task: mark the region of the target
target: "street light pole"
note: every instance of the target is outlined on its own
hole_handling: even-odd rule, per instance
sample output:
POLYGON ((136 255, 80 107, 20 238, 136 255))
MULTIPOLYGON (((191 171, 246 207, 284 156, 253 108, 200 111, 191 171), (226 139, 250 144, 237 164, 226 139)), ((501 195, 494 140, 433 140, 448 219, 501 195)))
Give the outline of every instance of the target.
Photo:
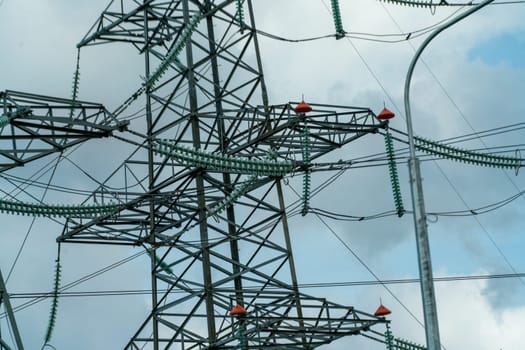
POLYGON ((405 82, 404 95, 404 99, 409 145, 409 172, 412 201, 418 258, 421 291, 423 306, 426 340, 428 350, 440 350, 441 347, 434 287, 426 217, 419 160, 416 156, 409 95, 410 85, 413 72, 416 64, 423 51, 434 38, 443 31, 487 5, 495 0, 485 0, 456 17, 449 22, 445 24, 429 35, 416 52, 412 60, 408 70, 405 82))

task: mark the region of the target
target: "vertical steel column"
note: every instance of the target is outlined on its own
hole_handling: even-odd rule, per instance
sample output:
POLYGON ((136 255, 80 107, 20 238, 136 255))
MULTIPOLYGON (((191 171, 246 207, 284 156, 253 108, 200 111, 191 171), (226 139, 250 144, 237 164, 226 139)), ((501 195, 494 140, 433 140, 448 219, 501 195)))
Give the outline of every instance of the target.
POLYGON ((486 0, 466 11, 442 26, 432 33, 429 36, 422 44, 414 56, 409 67, 405 82, 404 95, 404 99, 410 155, 409 163, 410 183, 414 216, 414 224, 415 228, 421 291, 424 315, 426 340, 428 350, 438 350, 441 348, 436 304, 430 251, 426 219, 426 216, 419 161, 415 153, 414 135, 413 130, 409 94, 411 79, 416 64, 423 51, 427 46, 439 33, 495 0, 486 0))
MULTIPOLYGON (((2 274, 0 269, 0 304, 4 302, 5 308, 5 312, 6 312, 9 323, 8 327, 11 326, 12 333, 18 350, 24 350, 21 338, 11 306, 9 296, 7 292, 6 288, 2 274)), ((0 343, 2 342, 0 337, 0 343)), ((4 347, 1 344, 0 347, 4 347)))
MULTIPOLYGON (((151 260, 151 276, 152 298, 152 324, 153 350, 159 350, 159 337, 157 315, 157 306, 158 302, 157 295, 156 260, 155 261, 156 251, 155 224, 155 210, 153 201, 149 202, 149 242, 151 246, 150 258, 151 260)), ((151 191, 154 187, 154 170, 153 137, 153 131, 151 101, 151 92, 149 84, 146 83, 146 89, 145 93, 146 103, 147 141, 148 149, 148 190, 151 191)), ((146 45, 144 49, 145 65, 145 76, 147 82, 150 76, 150 58, 149 39, 148 8, 146 4, 148 1, 144 0, 145 9, 144 10, 144 40, 146 45)))
MULTIPOLYGON (((294 260, 292 252, 292 248, 287 219, 286 215, 286 211, 281 183, 281 179, 277 179, 276 181, 278 198, 279 202, 279 207, 281 211, 282 215, 282 222, 284 234, 285 242, 288 253, 288 257, 293 289, 298 296, 299 292, 298 285, 295 267, 294 260)), ((299 316, 302 318, 302 315, 299 316)))
MULTIPOLYGON (((206 205, 205 201, 204 178, 202 172, 198 172, 195 177, 197 193, 197 197, 200 237, 202 253, 203 283, 204 281, 204 295, 206 307, 209 347, 213 348, 216 341, 216 332, 215 317, 213 297, 211 269, 209 248, 206 205)), ((188 90, 190 106, 190 114, 193 142, 193 147, 200 150, 201 146, 199 123, 198 105, 195 76, 193 70, 193 53, 191 39, 190 37, 186 46, 186 55, 188 71, 188 90)), ((189 0, 183 0, 183 15, 185 24, 190 23, 189 0)))
MULTIPOLYGON (((225 154, 227 150, 227 142, 224 121, 224 112, 222 104, 222 93, 220 83, 220 77, 217 56, 217 47, 215 39, 215 34, 213 24, 213 15, 208 15, 206 19, 208 36, 209 50, 209 55, 211 63, 213 84, 214 88, 215 106, 217 115, 218 135, 219 141, 222 153, 225 154)), ((242 278, 240 274, 239 261, 240 263, 237 231, 235 222, 235 211, 233 206, 229 206, 226 210, 228 225, 228 232, 230 236, 230 250, 232 261, 232 273, 237 276, 234 280, 235 293, 236 297, 236 303, 243 305, 242 278)), ((223 173, 223 182, 227 193, 233 191, 230 173, 223 173)), ((212 1, 206 0, 206 7, 209 11, 212 5, 212 1)))
MULTIPOLYGON (((281 182, 282 181, 280 178, 276 180, 277 187, 277 191, 279 203, 279 207, 281 211, 281 217, 283 228, 283 232, 287 251, 293 290, 296 298, 296 308, 300 326, 304 329, 304 325, 302 307, 300 299, 299 292, 298 284, 295 266, 292 250, 292 246, 290 237, 289 230, 286 213, 286 209, 284 199, 281 182)), ((302 338, 304 348, 307 348, 306 343, 306 338, 302 338)))
POLYGON ((249 10, 250 18, 251 29, 253 37, 254 48, 255 50, 258 69, 260 76, 261 93, 262 95, 263 105, 266 113, 268 113, 268 109, 269 103, 267 88, 265 83, 260 52, 258 41, 256 28, 255 23, 255 19, 253 9, 252 2, 253 1, 249 0, 247 1, 249 10))
MULTIPOLYGON (((302 308, 299 295, 299 291, 295 265, 292 251, 292 247, 289 230, 287 219, 283 193, 281 183, 282 179, 276 179, 277 188, 277 192, 281 214, 281 218, 283 227, 283 232, 287 251, 293 290, 296 298, 296 306, 297 314, 301 328, 304 328, 303 315, 302 308)), ((251 24, 251 27, 256 55, 257 63, 260 74, 260 80, 263 104, 267 119, 269 116, 269 102, 266 84, 265 84, 263 72, 262 63, 255 24, 255 20, 252 1, 248 0, 248 4, 251 24)), ((302 338, 304 348, 307 348, 306 339, 302 338)))

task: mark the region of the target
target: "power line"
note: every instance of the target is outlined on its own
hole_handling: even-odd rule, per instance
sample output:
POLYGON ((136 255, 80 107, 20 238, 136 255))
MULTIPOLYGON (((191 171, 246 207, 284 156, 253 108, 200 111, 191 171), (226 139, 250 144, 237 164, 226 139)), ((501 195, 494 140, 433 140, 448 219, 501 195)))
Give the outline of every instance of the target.
MULTIPOLYGON (((84 276, 63 286, 59 290, 59 294, 66 290, 67 290, 87 281, 99 276, 137 258, 147 253, 147 249, 127 257, 120 260, 114 263, 100 269, 84 276)), ((17 312, 23 310, 47 299, 48 298, 53 296, 55 294, 52 292, 48 292, 45 296, 41 296, 33 299, 27 302, 17 306, 13 308, 13 312, 17 312)), ((6 318, 6 313, 0 314, 0 318, 6 318)))
MULTIPOLYGON (((387 285, 380 282, 381 280, 356 252, 345 242, 319 214, 315 214, 316 216, 332 234, 354 257, 358 261, 375 279, 405 310, 405 311, 424 328, 424 325, 410 310, 392 291, 387 285)), ((291 186, 290 187, 293 192, 300 198, 300 194, 291 186)))
MULTIPOLYGON (((474 134, 470 134, 460 135, 439 140, 437 140, 438 143, 446 145, 454 145, 476 139, 479 137, 487 137, 519 131, 525 129, 525 122, 518 123, 492 128, 481 131, 476 134, 479 136, 473 136, 474 134)), ((488 151, 492 154, 497 154, 513 152, 522 148, 525 148, 525 144, 513 144, 511 145, 477 148, 469 148, 470 151, 488 151)), ((372 161, 387 161, 387 156, 386 152, 380 152, 352 158, 350 164, 354 165, 354 164, 372 161)), ((406 132, 399 130, 395 128, 389 127, 389 130, 403 136, 405 138, 393 137, 393 139, 404 144, 408 144, 408 140, 404 139, 408 136, 406 132)), ((396 161, 400 155, 407 154, 409 148, 395 149, 396 161)), ((434 157, 430 155, 424 154, 423 157, 430 158, 434 157)), ((380 129, 378 133, 383 133, 380 129)), ((442 159, 437 157, 434 159, 442 159)))
MULTIPOLYGON (((467 124, 474 134, 477 135, 476 131, 466 116, 452 97, 445 88, 444 86, 431 69, 422 57, 421 61, 445 95, 449 100, 462 118, 467 124)), ((491 243, 495 248, 514 274, 516 270, 510 261, 491 235, 477 217, 473 217, 491 243)), ((462 201, 466 208, 470 209, 467 203, 456 187, 438 164, 436 162, 435 164, 441 173, 452 188, 460 200, 462 201)), ((382 2, 381 5, 398 28, 402 32, 402 28, 382 2)), ((506 171, 502 170, 507 178, 518 192, 522 192, 516 184, 510 177, 506 171)), ((481 137, 478 137, 480 141, 485 148, 488 148, 481 137)), ((410 41, 409 44, 414 51, 416 50, 410 41)), ((525 286, 525 280, 520 279, 521 283, 525 286)))
POLYGON ((424 325, 398 297, 393 292, 387 285, 380 282, 382 281, 378 276, 359 256, 331 227, 331 226, 327 224, 321 216, 316 214, 317 218, 325 225, 332 234, 354 257, 377 281, 402 307, 412 318, 424 328, 424 325))
MULTIPOLYGON (((326 282, 297 284, 300 289, 320 288, 351 287, 404 284, 417 284, 421 280, 417 278, 405 278, 401 279, 370 280, 354 281, 326 282)), ((97 297, 120 296, 151 295, 151 290, 147 289, 128 289, 124 290, 101 290, 87 291, 61 292, 57 295, 61 298, 80 297, 97 297)), ((432 280, 437 283, 445 283, 469 281, 509 279, 521 278, 525 277, 525 273, 518 273, 514 274, 496 274, 474 275, 437 277, 432 280)), ((23 292, 19 293, 9 293, 10 299, 17 299, 48 298, 52 297, 52 292, 23 292)), ((189 290, 171 290, 170 293, 176 294, 192 292, 197 292, 200 290, 194 289, 189 290)), ((255 287, 246 286, 242 291, 245 292, 258 291, 255 287)), ((274 289, 279 289, 276 287, 268 287, 269 290, 274 289)), ((167 292, 170 290, 160 290, 158 292, 167 292)), ((237 292, 233 289, 232 292, 237 292)))
MULTIPOLYGON (((455 4, 452 6, 460 7, 444 18, 433 24, 410 32, 379 34, 375 33, 357 32, 345 32, 334 34, 328 34, 310 37, 300 38, 292 38, 267 32, 259 29, 256 30, 257 33, 270 39, 275 40, 292 43, 301 43, 321 40, 326 39, 347 37, 346 38, 383 43, 399 43, 412 40, 429 33, 430 32, 454 16, 466 6, 474 6, 474 3, 470 2, 471 3, 455 4), (393 38, 391 39, 384 39, 386 38, 393 38)), ((497 5, 525 3, 525 1, 509 1, 505 2, 501 2, 492 5, 497 5)))
MULTIPOLYGON (((523 191, 506 198, 480 207, 466 210, 446 211, 433 212, 429 211, 427 215, 439 217, 459 217, 480 215, 494 211, 503 207, 511 203, 525 194, 525 191, 523 191)), ((342 221, 361 221, 372 220, 392 216, 397 216, 397 210, 391 210, 368 215, 351 215, 339 213, 318 208, 311 208, 307 211, 330 219, 342 221)), ((405 211, 405 213, 409 214, 413 213, 410 211, 405 211)))
MULTIPOLYGON (((36 217, 33 217, 28 229, 22 242, 18 250, 15 258, 7 275, 5 283, 7 283, 11 275, 14 270, 24 248, 28 238, 36 220, 36 217)), ((52 181, 61 158, 59 155, 48 181, 48 186, 52 181)), ((43 201, 48 191, 48 187, 46 187, 41 197, 40 201, 43 201)))

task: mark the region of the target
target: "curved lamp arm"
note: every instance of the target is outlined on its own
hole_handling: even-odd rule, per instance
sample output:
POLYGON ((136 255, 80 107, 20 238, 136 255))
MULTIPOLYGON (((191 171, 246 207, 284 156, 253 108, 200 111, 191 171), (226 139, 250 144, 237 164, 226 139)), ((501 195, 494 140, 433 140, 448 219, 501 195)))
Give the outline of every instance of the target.
MULTIPOLYGON (((495 0, 485 0, 461 14, 437 29, 428 36, 416 52, 410 64, 405 81, 404 94, 404 101, 408 133, 410 134, 413 130, 412 129, 411 112, 409 95, 410 85, 414 69, 417 62, 423 51, 433 39, 446 29, 450 27, 494 1, 495 0)), ((410 148, 413 149, 413 135, 409 135, 410 148)), ((411 156, 415 156, 412 153, 411 156)))

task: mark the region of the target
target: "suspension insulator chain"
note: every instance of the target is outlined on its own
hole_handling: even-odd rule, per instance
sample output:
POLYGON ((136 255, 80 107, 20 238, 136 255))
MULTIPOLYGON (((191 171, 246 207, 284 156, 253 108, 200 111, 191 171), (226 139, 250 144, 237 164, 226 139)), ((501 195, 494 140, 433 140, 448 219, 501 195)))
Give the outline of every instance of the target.
POLYGON ((245 327, 241 324, 239 327, 237 334, 238 334, 239 345, 239 349, 242 350, 247 350, 246 344, 246 342, 247 344, 243 329, 245 327))
POLYGON ((244 12, 243 3, 244 5, 244 0, 237 0, 236 3, 237 9, 236 13, 238 22, 241 29, 241 32, 245 27, 244 12))
POLYGON ((385 146, 388 159, 388 164, 391 183, 394 200, 395 205, 398 217, 400 217, 404 214, 405 210, 403 204, 398 174, 397 169, 397 165, 394 156, 394 150, 392 138, 390 132, 387 130, 384 136, 385 140, 385 146))
POLYGON ((381 0, 381 1, 398 5, 426 8, 432 8, 436 6, 448 6, 449 4, 446 0, 442 0, 439 2, 434 3, 434 1, 432 0, 381 0))
POLYGON ((153 250, 148 250, 148 253, 154 257, 155 263, 158 267, 161 270, 170 275, 173 275, 174 272, 168 264, 159 258, 153 250))
POLYGON ((185 70, 185 68, 178 58, 179 55, 186 45, 188 41, 197 28, 202 16, 200 12, 198 12, 191 18, 186 26, 179 35, 177 40, 169 51, 165 58, 149 78, 146 83, 147 86, 152 87, 157 83, 159 79, 163 76, 173 62, 180 70, 185 70))
POLYGON ((58 217, 92 218, 105 215, 109 215, 115 212, 119 209, 119 206, 115 204, 99 205, 75 206, 69 205, 52 205, 28 203, 0 199, 0 212, 2 213, 33 216, 58 217))
POLYGON ((9 124, 9 117, 5 115, 1 115, 0 118, 0 128, 2 128, 8 124, 9 124))
POLYGON ((229 207, 233 205, 235 201, 243 195, 250 191, 257 180, 258 177, 255 175, 253 175, 245 182, 236 188, 221 201, 214 207, 208 212, 208 216, 212 216, 217 215, 225 210, 229 207))
POLYGON ((389 350, 395 350, 394 345, 394 337, 390 329, 388 327, 387 329, 384 335, 385 335, 385 339, 386 349, 389 350))
POLYGON ((392 333, 387 324, 387 329, 384 334, 385 340, 384 342, 387 350, 428 350, 424 346, 399 338, 394 337, 393 333, 392 333))
POLYGON ((197 28, 202 17, 201 13, 196 13, 190 20, 186 27, 181 31, 177 40, 167 54, 165 58, 156 69, 138 89, 135 93, 134 93, 115 110, 113 114, 117 116, 125 110, 139 97, 146 92, 148 88, 153 88, 158 81, 166 72, 172 63, 181 72, 187 69, 179 59, 178 56, 186 45, 191 36, 197 28))
POLYGON ((344 32, 342 21, 340 8, 338 0, 331 0, 331 5, 333 18, 336 32, 336 39, 344 38, 345 34, 345 30, 344 32))
POLYGON ((159 155, 169 157, 189 166, 193 166, 211 170, 244 174, 259 176, 282 176, 292 171, 294 166, 292 162, 287 161, 263 160, 232 156, 228 154, 218 153, 212 153, 197 149, 178 146, 171 140, 156 140, 154 147, 154 152, 159 155))
POLYGON ((55 325, 58 307, 58 297, 60 286, 61 275, 60 252, 60 244, 59 242, 58 247, 57 257, 55 261, 56 263, 54 281, 53 292, 53 296, 48 326, 45 337, 44 345, 48 343, 51 339, 55 325))
POLYGON ((507 169, 519 169, 522 165, 522 159, 516 157, 502 156, 471 151, 446 145, 419 137, 414 137, 416 148, 428 154, 434 155, 453 160, 470 164, 507 169))
POLYGON ((406 340, 398 338, 394 338, 395 344, 393 349, 400 350, 427 350, 427 348, 426 347, 406 340))
POLYGON ((310 138, 310 134, 309 129, 305 126, 303 133, 303 145, 302 150, 303 162, 306 168, 305 168, 303 176, 303 203, 301 215, 304 216, 307 214, 309 207, 310 201, 311 175, 311 171, 309 167, 310 163, 311 149, 310 138))
POLYGON ((70 110, 70 114, 69 116, 70 120, 73 116, 74 112, 74 107, 76 103, 78 96, 79 89, 80 69, 80 47, 77 52, 76 69, 73 77, 72 94, 72 102, 73 106, 70 110))

